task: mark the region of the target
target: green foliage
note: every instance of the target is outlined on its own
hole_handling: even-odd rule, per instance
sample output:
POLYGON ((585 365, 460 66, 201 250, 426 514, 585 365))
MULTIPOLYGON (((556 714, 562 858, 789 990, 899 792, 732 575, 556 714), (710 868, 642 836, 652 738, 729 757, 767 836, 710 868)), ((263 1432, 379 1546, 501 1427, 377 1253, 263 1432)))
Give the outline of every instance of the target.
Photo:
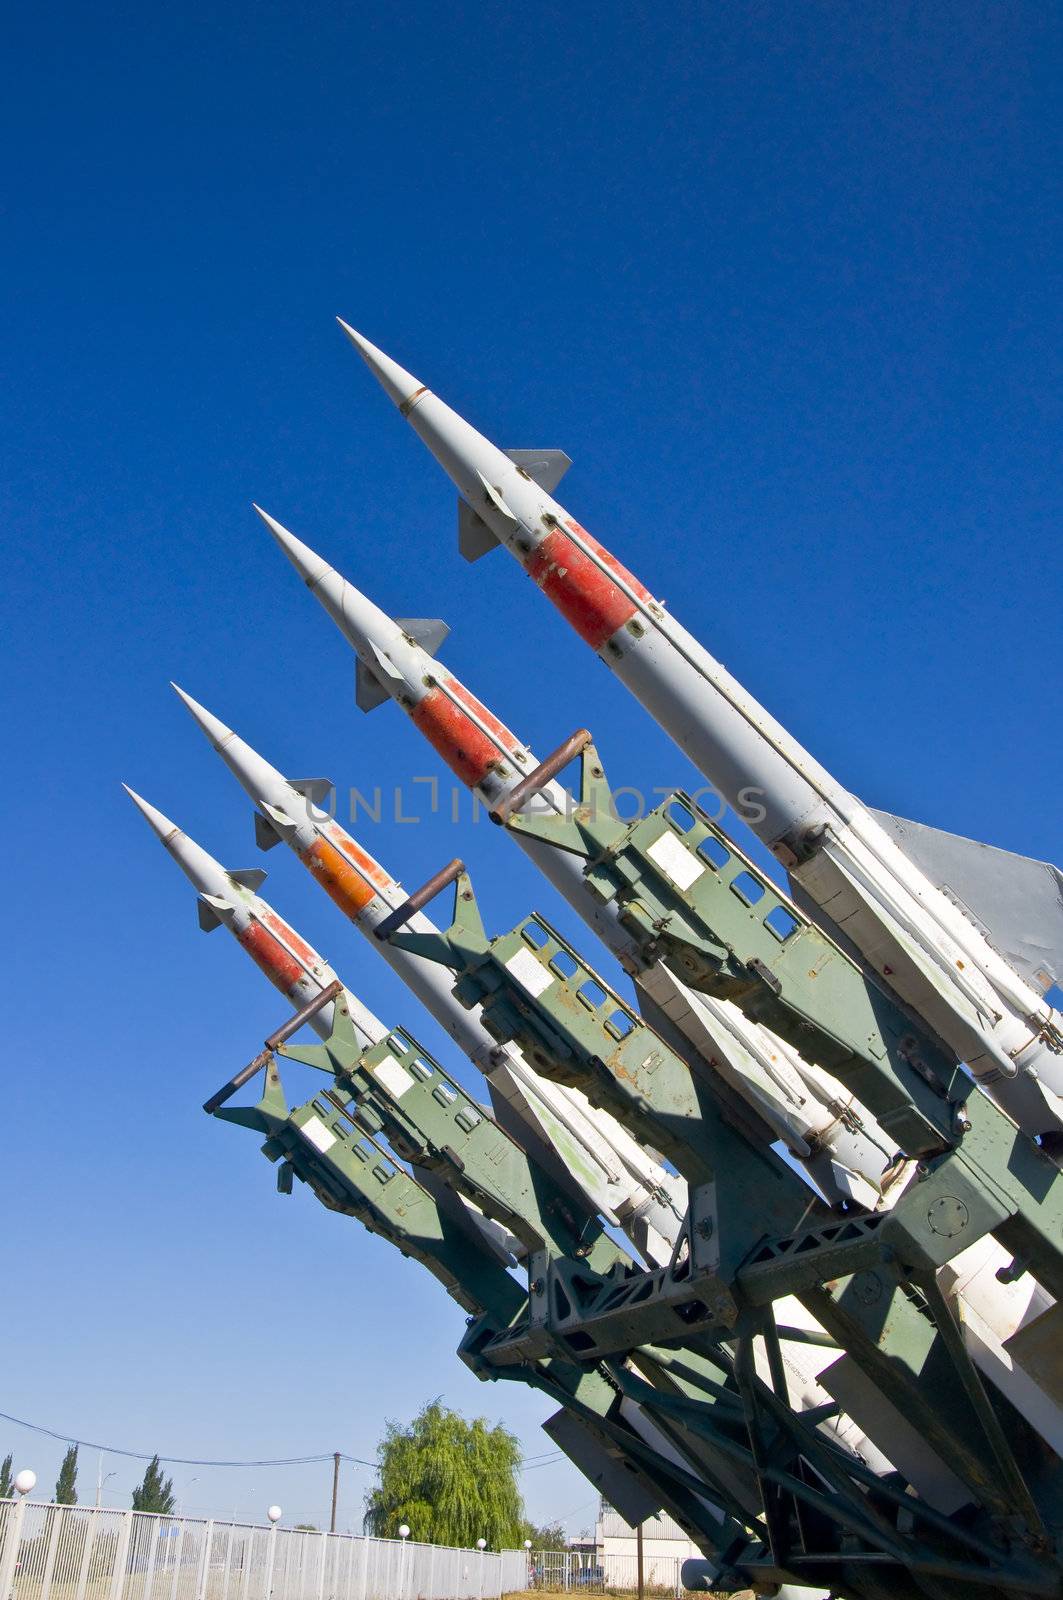
POLYGON ((0 1465, 0 1499, 12 1498, 13 1493, 13 1455, 9 1452, 0 1465))
POLYGON ((517 1439, 501 1425, 491 1427, 483 1417, 470 1422, 437 1401, 428 1404, 407 1429, 389 1422, 378 1449, 379 1483, 366 1497, 365 1531, 380 1537, 397 1537, 400 1525, 407 1524, 414 1540, 472 1548, 482 1536, 493 1549, 517 1546, 524 1537, 523 1506, 515 1478, 521 1455, 517 1439))
POLYGON ((163 1514, 169 1514, 174 1511, 175 1505, 172 1479, 164 1478, 161 1471, 159 1458, 156 1454, 147 1467, 142 1483, 133 1491, 132 1506, 134 1510, 163 1514))
POLYGON ((524 1525, 522 1540, 531 1540, 532 1551, 564 1551, 568 1549, 567 1535, 562 1525, 558 1523, 537 1526, 529 1522, 524 1525))
POLYGON ((78 1445, 72 1444, 68 1448, 63 1458, 55 1488, 55 1500, 56 1504, 77 1505, 76 1481, 78 1454, 78 1445))
POLYGON ((295 1531, 311 1531, 316 1532, 319 1531, 316 1524, 302 1523, 298 1523, 294 1525, 295 1531))

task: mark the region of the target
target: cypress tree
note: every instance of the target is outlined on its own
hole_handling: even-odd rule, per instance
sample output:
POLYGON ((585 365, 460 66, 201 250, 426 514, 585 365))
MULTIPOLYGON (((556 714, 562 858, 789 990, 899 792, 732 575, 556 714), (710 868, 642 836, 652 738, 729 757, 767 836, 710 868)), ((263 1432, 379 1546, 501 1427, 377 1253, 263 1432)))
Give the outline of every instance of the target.
POLYGON ((13 1493, 13 1455, 9 1452, 0 1464, 0 1499, 12 1498, 13 1493))
POLYGON ((55 1488, 55 1500, 57 1504, 77 1505, 76 1481, 78 1454, 78 1444, 70 1444, 63 1458, 55 1488))
POLYGON ((175 1505, 172 1479, 164 1477, 161 1470, 159 1458, 156 1454, 147 1467, 141 1484, 133 1492, 131 1507, 135 1510, 166 1515, 173 1512, 175 1505))

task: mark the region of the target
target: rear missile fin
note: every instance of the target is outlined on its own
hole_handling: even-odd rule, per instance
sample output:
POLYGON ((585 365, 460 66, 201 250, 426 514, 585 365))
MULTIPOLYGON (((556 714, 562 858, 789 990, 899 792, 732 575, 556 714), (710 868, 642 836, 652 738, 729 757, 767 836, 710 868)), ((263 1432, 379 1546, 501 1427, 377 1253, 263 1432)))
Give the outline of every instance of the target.
POLYGON ((367 713, 387 701, 390 697, 375 674, 368 668, 362 660, 358 658, 355 675, 355 701, 360 710, 367 713))
MULTIPOLYGON (((552 493, 571 464, 571 460, 564 451, 549 449, 512 449, 504 452, 513 462, 547 493, 552 493)), ((458 497, 458 540, 459 552, 465 560, 471 563, 479 559, 498 544, 496 535, 464 498, 458 497)), ((492 490, 485 480, 481 479, 490 498, 505 514, 510 515, 506 506, 492 490)))
POLYGON ((966 910, 990 941, 1021 975, 1044 990, 1063 980, 1063 875, 1059 867, 874 809, 873 815, 916 865, 956 903, 966 910))
POLYGON ((265 869, 250 868, 248 869, 235 869, 228 873, 229 878, 234 882, 254 892, 260 887, 267 877, 265 869))
POLYGON ((305 797, 315 806, 323 806, 335 787, 331 779, 321 777, 319 778, 291 778, 287 780, 290 786, 305 797))
POLYGON ((430 655, 435 656, 450 633, 449 625, 440 618, 421 618, 395 617, 395 621, 399 628, 411 638, 430 655))
POLYGON ((254 815, 254 830, 256 845, 261 851, 268 851, 281 842, 281 837, 267 817, 256 811, 254 815))
POLYGON ((552 493, 573 462, 564 451, 553 449, 510 449, 503 452, 535 482, 548 493, 552 493))
POLYGON ((213 897, 198 896, 197 901, 197 913, 200 930, 209 933, 221 925, 221 919, 214 907, 210 902, 213 897))

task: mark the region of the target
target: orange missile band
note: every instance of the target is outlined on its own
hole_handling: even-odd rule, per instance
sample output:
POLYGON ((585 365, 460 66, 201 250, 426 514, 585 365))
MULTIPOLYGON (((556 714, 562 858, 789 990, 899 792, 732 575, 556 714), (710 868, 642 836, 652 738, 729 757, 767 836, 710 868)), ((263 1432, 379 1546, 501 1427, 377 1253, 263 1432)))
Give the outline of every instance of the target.
MULTIPOLYGON (((525 569, 583 640, 596 651, 635 615, 636 608, 631 599, 557 526, 540 541, 526 561, 525 569)), ((578 523, 570 521, 565 525, 596 553, 604 564, 644 601, 653 599, 649 591, 578 523)))
POLYGON ((520 748, 519 740, 457 680, 447 675, 447 692, 435 686, 411 709, 410 718, 462 783, 473 789, 481 783, 486 775, 502 758, 498 745, 453 702, 460 700, 506 749, 520 748))
POLYGON ((356 919, 379 894, 393 885, 393 881, 374 860, 335 824, 329 824, 329 831, 333 838, 315 837, 307 849, 300 852, 300 858, 330 897, 349 918, 356 919))

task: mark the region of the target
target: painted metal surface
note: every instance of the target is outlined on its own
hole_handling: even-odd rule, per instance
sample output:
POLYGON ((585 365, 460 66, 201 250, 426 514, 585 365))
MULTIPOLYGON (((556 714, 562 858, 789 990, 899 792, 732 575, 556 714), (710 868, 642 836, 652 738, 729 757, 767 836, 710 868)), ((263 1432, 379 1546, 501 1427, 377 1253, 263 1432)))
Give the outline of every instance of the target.
POLYGON ((1063 1019, 1001 955, 983 931, 905 853, 868 808, 833 778, 665 609, 663 605, 530 476, 362 335, 342 324, 360 354, 473 509, 560 611, 792 873, 795 882, 905 1000, 917 1006, 993 1096, 1032 1133, 1063 1130, 1063 1019))

